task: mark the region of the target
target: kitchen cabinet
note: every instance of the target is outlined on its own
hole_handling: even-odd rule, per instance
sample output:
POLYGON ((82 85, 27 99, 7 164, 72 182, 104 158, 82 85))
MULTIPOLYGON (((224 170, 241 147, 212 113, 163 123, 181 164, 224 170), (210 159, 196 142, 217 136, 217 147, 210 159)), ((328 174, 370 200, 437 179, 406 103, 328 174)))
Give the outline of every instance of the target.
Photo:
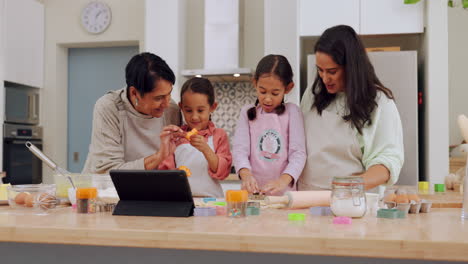
POLYGON ((422 1, 416 4, 406 4, 402 1, 390 0, 337 0, 333 1, 315 0, 300 0, 299 7, 299 20, 300 36, 320 36, 324 30, 332 26, 343 24, 351 26, 358 34, 365 35, 390 34, 423 33, 424 29, 424 2, 422 1))
POLYGON ((381 0, 377 1, 373 0, 361 0, 360 11, 361 9, 360 30, 360 34, 366 35, 381 34, 395 34, 418 33, 422 33, 424 30, 424 1, 421 1, 416 4, 404 4, 404 1, 386 0, 381 0))
POLYGON ((4 36, 5 42, 5 73, 4 80, 17 83, 40 88, 43 87, 44 49, 44 9, 43 4, 35 0, 5 0, 4 16, 5 30, 4 36))
POLYGON ((336 0, 332 1, 318 0, 301 0, 299 4, 300 26, 300 36, 318 36, 322 34, 325 29, 337 25, 343 24, 351 26, 354 30, 359 31, 359 4, 360 0, 336 0))

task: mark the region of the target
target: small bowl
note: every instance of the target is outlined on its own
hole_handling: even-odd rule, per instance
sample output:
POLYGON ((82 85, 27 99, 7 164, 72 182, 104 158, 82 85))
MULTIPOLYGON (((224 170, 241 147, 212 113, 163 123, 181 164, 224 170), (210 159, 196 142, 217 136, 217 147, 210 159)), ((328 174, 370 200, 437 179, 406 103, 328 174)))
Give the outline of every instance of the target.
POLYGON ((25 185, 14 185, 8 186, 7 190, 8 194, 8 203, 12 208, 33 209, 38 212, 44 212, 50 209, 55 208, 57 204, 56 191, 56 184, 27 184, 25 185))

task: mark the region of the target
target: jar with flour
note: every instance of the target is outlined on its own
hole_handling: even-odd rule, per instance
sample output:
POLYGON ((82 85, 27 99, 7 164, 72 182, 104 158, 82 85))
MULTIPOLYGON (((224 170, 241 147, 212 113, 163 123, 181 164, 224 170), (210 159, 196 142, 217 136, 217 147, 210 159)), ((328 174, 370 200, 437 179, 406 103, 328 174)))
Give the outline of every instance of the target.
POLYGON ((359 218, 364 216, 366 212, 366 199, 364 187, 364 182, 362 177, 358 176, 349 176, 345 177, 334 177, 332 182, 331 205, 331 210, 335 216, 344 216, 356 218, 359 218))

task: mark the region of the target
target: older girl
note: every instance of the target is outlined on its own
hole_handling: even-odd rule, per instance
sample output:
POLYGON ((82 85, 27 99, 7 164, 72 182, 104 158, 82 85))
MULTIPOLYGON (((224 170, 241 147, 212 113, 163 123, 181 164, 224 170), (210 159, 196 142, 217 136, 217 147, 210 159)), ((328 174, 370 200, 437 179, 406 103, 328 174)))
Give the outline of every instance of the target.
POLYGON ((284 102, 284 96, 290 92, 294 86, 292 69, 287 59, 280 55, 268 55, 259 62, 253 79, 253 84, 257 93, 257 100, 255 105, 248 105, 242 108, 238 122, 233 143, 233 153, 235 167, 242 181, 242 187, 251 193, 260 192, 279 196, 288 190, 295 190, 298 178, 304 166, 306 157, 305 148, 305 140, 302 113, 297 105, 284 102))

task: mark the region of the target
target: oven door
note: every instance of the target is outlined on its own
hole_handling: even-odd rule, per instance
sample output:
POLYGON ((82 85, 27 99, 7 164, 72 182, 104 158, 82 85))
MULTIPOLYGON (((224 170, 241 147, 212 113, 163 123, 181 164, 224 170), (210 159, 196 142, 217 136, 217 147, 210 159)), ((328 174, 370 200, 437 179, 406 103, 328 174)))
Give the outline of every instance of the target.
POLYGON ((33 139, 29 140, 22 139, 4 138, 3 155, 4 159, 3 163, 3 167, 6 173, 4 180, 5 183, 9 183, 13 185, 22 184, 37 184, 42 183, 42 163, 24 144, 29 141, 42 150, 42 140, 33 139))

